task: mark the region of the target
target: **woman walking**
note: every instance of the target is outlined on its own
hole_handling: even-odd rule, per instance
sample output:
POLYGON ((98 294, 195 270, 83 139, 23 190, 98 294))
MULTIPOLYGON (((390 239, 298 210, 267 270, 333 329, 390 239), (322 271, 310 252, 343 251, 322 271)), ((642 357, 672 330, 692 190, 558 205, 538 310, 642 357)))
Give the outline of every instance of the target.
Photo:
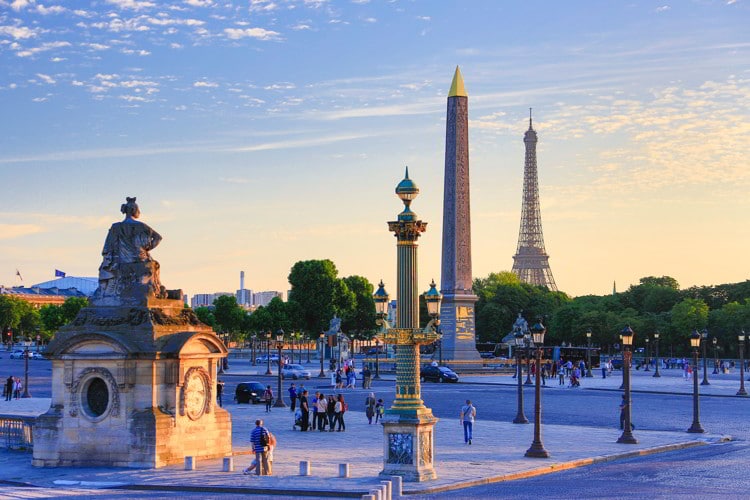
POLYGON ((374 393, 370 392, 369 396, 367 397, 365 402, 366 410, 366 415, 368 420, 368 424, 372 424, 372 420, 375 414, 375 409, 376 401, 374 393))
POLYGON ((344 413, 346 412, 347 406, 343 394, 339 394, 337 400, 335 404, 335 418, 338 423, 337 431, 340 432, 345 431, 344 413))
POLYGON ((270 412, 271 411, 271 407, 273 400, 274 395, 270 385, 267 385, 266 389, 263 394, 263 398, 265 402, 265 406, 266 412, 270 412))

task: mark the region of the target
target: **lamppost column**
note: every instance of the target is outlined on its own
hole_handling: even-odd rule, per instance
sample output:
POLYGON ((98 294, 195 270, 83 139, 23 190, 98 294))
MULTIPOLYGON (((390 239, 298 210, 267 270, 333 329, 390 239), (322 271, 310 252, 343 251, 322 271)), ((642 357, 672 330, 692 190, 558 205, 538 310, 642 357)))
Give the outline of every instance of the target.
POLYGON ((659 334, 655 332, 654 336, 655 348, 655 372, 652 376, 656 378, 661 378, 660 372, 660 368, 659 347, 659 334))
POLYGON ((281 356, 284 342, 283 337, 283 330, 279 330, 277 336, 278 362, 278 392, 276 400, 274 407, 287 407, 283 400, 282 387, 282 364, 281 356))
POLYGON ((28 390, 29 383, 28 382, 28 364, 30 351, 26 348, 23 353, 24 357, 25 366, 24 387, 24 391, 21 398, 31 398, 31 395, 28 390))
POLYGON ((705 432, 700 423, 699 418, 700 411, 699 408, 699 394, 698 371, 698 348, 694 348, 693 353, 694 357, 693 382, 693 421, 691 426, 688 430, 689 433, 703 433, 705 432))
POLYGON ((632 423, 631 425, 632 408, 630 374, 630 366, 632 355, 630 348, 634 334, 632 330, 629 326, 622 330, 623 348, 623 377, 624 393, 623 397, 625 406, 624 411, 623 433, 617 440, 618 443, 629 444, 637 444, 638 442, 632 433, 632 423))
MULTIPOLYGON (((267 366, 266 375, 272 375, 272 372, 270 366, 270 349, 271 335, 269 331, 266 336, 266 348, 267 366)), ((278 361, 280 362, 280 358, 278 361)))
POLYGON ((587 371, 585 376, 588 378, 592 378, 593 376, 591 368, 591 347, 592 345, 591 340, 592 334, 591 330, 586 331, 587 341, 587 371))
POLYGON ((739 344, 740 366, 740 388, 736 395, 741 396, 746 396, 748 395, 745 389, 744 384, 744 353, 745 345, 744 343, 745 339, 744 330, 740 336, 739 334, 739 344))
POLYGON ((700 385, 710 385, 707 376, 707 348, 708 332, 704 329, 702 333, 702 343, 701 341, 702 346, 703 366, 703 380, 700 385))
POLYGON ((512 423, 521 424, 528 424, 529 422, 524 413, 523 381, 522 383, 523 374, 521 360, 521 355, 522 351, 519 345, 517 345, 516 354, 516 367, 517 389, 517 414, 512 423))
POLYGON ((718 342, 716 337, 713 337, 712 342, 713 346, 714 358, 714 369, 712 373, 713 374, 719 374, 719 369, 718 348, 718 342))
POLYGON ((526 385, 532 385, 533 383, 531 379, 531 364, 530 360, 531 354, 530 345, 530 341, 527 336, 525 339, 526 355, 526 369, 527 367, 526 373, 527 377, 524 383, 526 385))
POLYGON ((376 359, 375 370, 375 374, 374 379, 380 379, 379 370, 379 348, 380 342, 376 338, 376 346, 375 355, 376 359))
POLYGON ((645 342, 646 346, 645 351, 645 367, 644 371, 650 371, 650 345, 649 338, 645 338, 645 342))
POLYGON ((534 342, 536 349, 535 405, 534 426, 534 438, 532 444, 525 454, 526 457, 537 458, 547 458, 551 455, 544 447, 541 437, 541 366, 542 348, 546 329, 539 321, 531 327, 534 342))
POLYGON ((319 334, 320 356, 320 369, 319 378, 325 378, 326 376, 324 372, 325 345, 325 337, 324 333, 319 334))

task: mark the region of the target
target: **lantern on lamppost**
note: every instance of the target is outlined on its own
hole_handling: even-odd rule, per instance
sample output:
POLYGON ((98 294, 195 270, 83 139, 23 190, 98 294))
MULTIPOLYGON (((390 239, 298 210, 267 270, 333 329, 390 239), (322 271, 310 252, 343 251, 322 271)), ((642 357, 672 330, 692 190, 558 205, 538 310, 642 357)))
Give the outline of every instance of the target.
POLYGON ((630 326, 626 326, 621 332, 623 348, 623 383, 624 387, 623 402, 624 408, 623 431, 622 435, 618 438, 617 442, 627 444, 637 444, 638 442, 632 433, 632 426, 631 421, 632 409, 630 376, 631 352, 631 347, 633 343, 634 333, 630 326))
POLYGON ((699 418, 700 411, 699 408, 699 395, 698 372, 698 353, 701 345, 702 335, 696 329, 690 337, 690 344, 693 349, 693 356, 694 360, 693 367, 693 421, 691 426, 687 432, 692 433, 703 433, 705 432, 700 423, 699 418))
POLYGON ((284 337, 285 333, 282 329, 278 329, 276 336, 276 347, 278 351, 278 385, 277 400, 273 407, 286 407, 286 406, 283 400, 282 387, 282 366, 283 364, 281 360, 282 350, 284 346, 284 337))
POLYGON ((525 456, 535 458, 547 458, 551 455, 544 447, 541 438, 541 365, 542 349, 546 332, 546 328, 542 325, 541 321, 539 321, 531 327, 531 336, 536 349, 535 405, 534 426, 534 438, 531 447, 526 451, 525 456))

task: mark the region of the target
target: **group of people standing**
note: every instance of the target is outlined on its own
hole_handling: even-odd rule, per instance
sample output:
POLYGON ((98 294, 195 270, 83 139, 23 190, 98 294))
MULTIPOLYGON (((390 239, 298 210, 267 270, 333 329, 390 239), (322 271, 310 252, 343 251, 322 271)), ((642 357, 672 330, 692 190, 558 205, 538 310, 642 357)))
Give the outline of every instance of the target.
POLYGON ((317 392, 310 398, 307 390, 300 386, 299 392, 293 383, 289 389, 292 410, 295 419, 294 427, 299 426, 301 431, 308 431, 317 430, 321 432, 325 431, 327 426, 330 432, 336 431, 341 432, 346 430, 344 416, 349 407, 342 394, 325 396, 322 392, 317 392))
POLYGON ((14 398, 16 399, 20 399, 23 388, 23 383, 19 377, 9 376, 4 385, 3 386, 3 394, 5 401, 9 401, 14 398))

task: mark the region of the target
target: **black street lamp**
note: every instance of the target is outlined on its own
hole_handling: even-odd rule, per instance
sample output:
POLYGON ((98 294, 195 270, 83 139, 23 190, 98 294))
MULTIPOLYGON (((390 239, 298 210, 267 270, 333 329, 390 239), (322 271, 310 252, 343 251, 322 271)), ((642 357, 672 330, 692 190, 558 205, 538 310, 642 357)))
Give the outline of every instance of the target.
POLYGON ((251 339, 251 353, 252 365, 256 367, 256 360, 255 351, 257 336, 258 335, 254 334, 253 335, 251 339))
POLYGON ((544 337, 547 329, 539 321, 531 327, 533 339, 536 349, 536 364, 535 405, 534 439, 530 448, 526 451, 525 456, 535 458, 547 458, 551 455, 544 447, 541 438, 541 367, 542 347, 544 343, 544 337))
MULTIPOLYGON (((382 327, 388 312, 389 296, 384 287, 384 283, 381 279, 377 290, 373 296, 374 299, 377 317, 377 324, 382 327)), ((376 360, 375 374, 374 379, 380 379, 379 370, 379 350, 380 340, 377 336, 375 339, 376 344, 376 348, 375 352, 376 360)))
POLYGON ((738 334, 739 345, 740 365, 740 388, 736 395, 741 396, 746 396, 748 395, 745 389, 744 384, 744 364, 745 334, 744 329, 739 336, 738 334))
POLYGON ((699 421, 699 395, 698 372, 698 351, 701 344, 701 335, 696 329, 690 337, 690 344, 693 349, 694 366, 693 375, 693 421, 691 426, 687 432, 692 433, 703 433, 705 432, 699 421))
POLYGON ((283 400, 282 389, 282 366, 281 357, 282 351, 284 344, 284 333, 283 329, 278 329, 276 337, 276 345, 278 352, 278 390, 276 402, 273 407, 286 407, 286 406, 283 400))
POLYGON ((631 416, 631 391, 630 376, 631 348, 633 341, 634 333, 630 326, 626 326, 621 332, 622 343, 623 347, 623 365, 624 403, 624 422, 622 435, 618 438, 617 442, 625 444, 637 444, 638 442, 632 433, 631 416))
POLYGON ((524 335, 520 328, 516 328, 516 333, 514 334, 516 350, 516 369, 515 378, 517 378, 517 414, 512 423, 521 424, 526 424, 530 422, 524 414, 523 385, 522 381, 523 375, 521 360, 521 353, 523 352, 524 340, 524 335))
POLYGON ((647 337, 643 340, 645 340, 645 367, 644 371, 650 371, 649 364, 650 366, 650 345, 649 340, 651 340, 647 337))
POLYGON ((306 343, 307 357, 307 361, 308 365, 311 361, 310 360, 310 349, 311 335, 307 334, 305 335, 306 343))
POLYGON ((326 378, 324 371, 325 346, 325 333, 321 332, 319 335, 320 355, 320 372, 317 378, 326 378))
POLYGON ((592 333, 590 328, 586 331, 587 343, 587 371, 585 375, 588 378, 592 378, 593 376, 591 369, 591 349, 592 333))
POLYGON ((658 378, 661 377, 660 372, 659 346, 659 338, 660 334, 657 332, 654 333, 655 353, 655 372, 652 377, 658 378))
POLYGON ((530 333, 525 333, 524 336, 525 354, 527 368, 526 372, 527 376, 524 385, 532 385, 531 376, 530 349, 532 341, 530 333))
POLYGON ((25 364, 24 390, 24 391, 21 397, 24 398, 30 398, 32 397, 28 391, 29 382, 28 381, 28 364, 30 352, 27 346, 23 353, 25 364))
MULTIPOLYGON (((272 372, 270 366, 270 348, 271 336, 271 332, 270 330, 266 332, 266 348, 267 366, 266 375, 272 375, 272 372)), ((279 356, 279 360, 280 362, 280 358, 279 356)))
POLYGON ((706 350, 707 352, 708 333, 707 329, 703 329, 701 333, 702 340, 701 344, 702 344, 703 368, 703 380, 700 385, 710 385, 707 376, 707 357, 706 350))
POLYGON ((713 348, 714 354, 714 369, 712 373, 714 374, 718 374, 719 372, 718 348, 717 344, 718 342, 717 338, 713 336, 712 341, 713 348))

